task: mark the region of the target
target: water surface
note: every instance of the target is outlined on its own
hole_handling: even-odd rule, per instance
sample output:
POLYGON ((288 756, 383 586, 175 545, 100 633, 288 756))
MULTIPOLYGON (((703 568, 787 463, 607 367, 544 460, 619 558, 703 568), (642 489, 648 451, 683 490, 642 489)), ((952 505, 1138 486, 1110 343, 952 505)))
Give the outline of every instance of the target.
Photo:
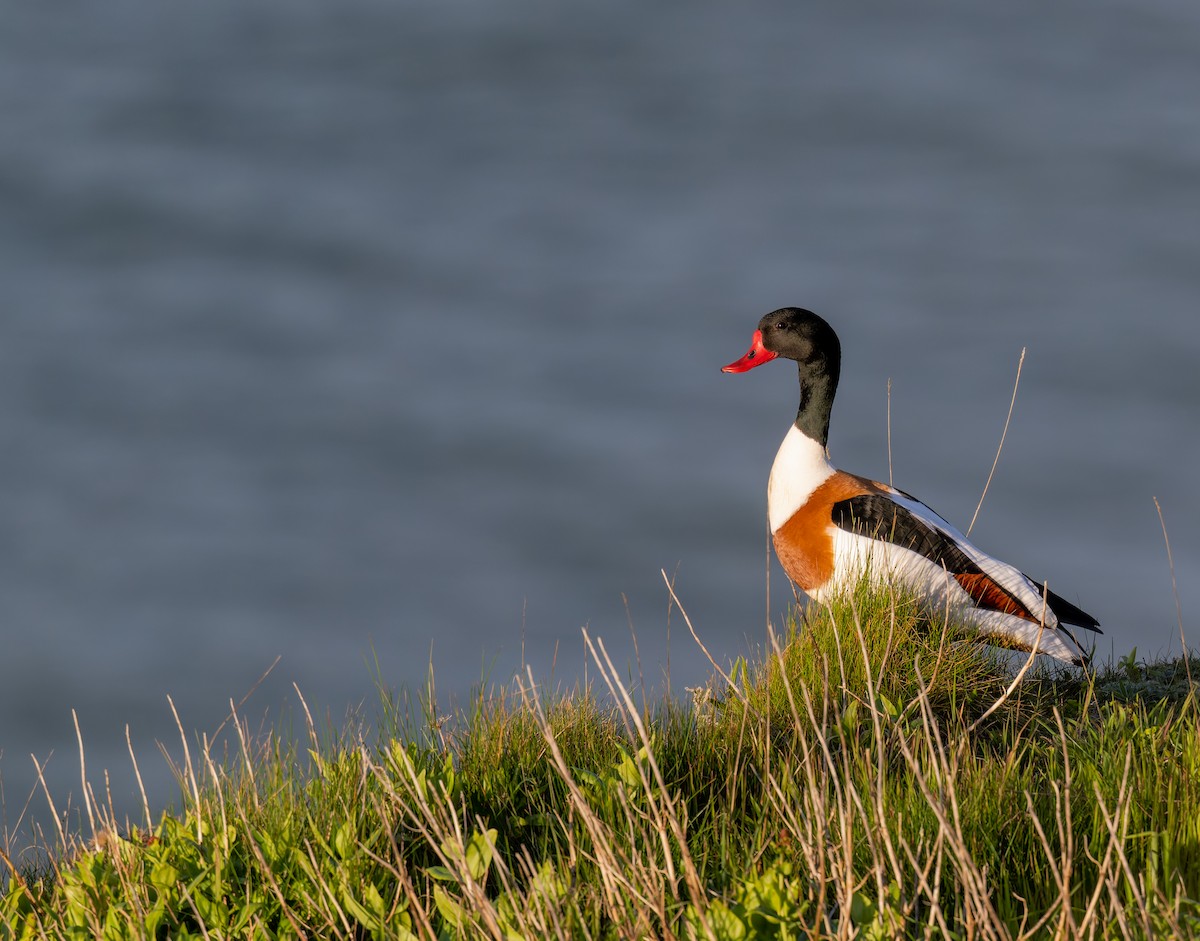
MULTIPOLYGON (((1029 348, 1012 427, 974 534, 982 547, 1010 560, 1100 617, 1103 653, 1180 647, 1166 555, 1152 496, 1164 504, 1190 639, 1195 644, 1198 434, 1200 131, 1200 9, 1175 0, 963 8, 935 2, 801 9, 790 5, 452 4, 216 0, 186 9, 119 0, 94 9, 28 5, 8 12, 0 38, 0 199, 0 625, 7 643, 0 694, 0 759, 6 828, 17 830, 40 760, 59 798, 79 782, 71 709, 78 712, 94 781, 108 767, 118 808, 137 808, 124 740, 127 725, 156 805, 177 793, 154 741, 177 742, 168 694, 190 731, 212 731, 279 655, 283 659, 242 708, 255 725, 295 710, 294 684, 333 721, 373 697, 372 660, 392 687, 418 688, 432 656, 442 697, 511 677, 525 658, 541 681, 571 685, 585 678, 582 625, 651 687, 696 685, 708 666, 668 604, 659 569, 670 571, 705 643, 722 659, 754 649, 790 598, 778 568, 765 595, 765 477, 795 409, 795 374, 782 366, 732 378, 717 368, 743 353, 759 315, 785 303, 814 307, 840 330, 846 357, 830 445, 840 466, 887 480, 887 383, 890 378, 894 480, 964 527, 974 513, 1003 425, 1020 349, 1029 348)), ((23 820, 47 818, 37 793, 23 820)))

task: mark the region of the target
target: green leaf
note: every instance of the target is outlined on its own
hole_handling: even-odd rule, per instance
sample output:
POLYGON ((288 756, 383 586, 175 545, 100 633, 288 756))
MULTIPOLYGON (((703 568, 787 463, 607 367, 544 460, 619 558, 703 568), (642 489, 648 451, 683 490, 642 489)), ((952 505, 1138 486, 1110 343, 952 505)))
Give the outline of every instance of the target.
POLYGON ((206 927, 220 929, 225 927, 228 922, 228 910, 224 904, 203 893, 194 893, 192 899, 201 920, 206 927))
POLYGON ((356 848, 356 834, 352 821, 347 821, 338 827, 334 834, 333 841, 333 848, 339 859, 346 859, 353 855, 356 848))
POLYGON ((471 876, 477 883, 484 880, 491 865, 494 853, 494 847, 498 830, 490 829, 483 833, 474 833, 466 849, 466 861, 467 869, 471 876))
MULTIPOLYGON (((744 921, 723 903, 718 900, 713 902, 709 907, 707 913, 707 919, 717 941, 740 941, 748 937, 749 931, 748 927, 744 921)), ((703 923, 697 914, 694 924, 699 930, 703 923)), ((701 936, 701 931, 697 930, 697 937, 701 936)))
POLYGON ((844 710, 841 719, 841 726, 844 733, 848 736, 852 735, 858 729, 858 719, 859 705, 857 700, 851 700, 844 710))
POLYGON ((456 929, 462 929, 464 925, 465 914, 461 905, 439 886, 434 886, 434 898, 435 904, 443 919, 456 929))
POLYGON ((354 919, 362 925, 372 929, 376 928, 379 924, 380 919, 359 902, 348 889, 344 889, 339 895, 342 906, 354 919))
POLYGON ((381 920, 383 919, 386 913, 387 905, 379 891, 373 883, 368 883, 364 892, 364 902, 372 911, 375 916, 381 920))
POLYGON ((266 908, 262 902, 249 902, 238 911, 237 916, 230 924, 230 931, 232 936, 244 936, 245 928, 266 908))
POLYGON ((174 891, 179 881, 179 870, 170 863, 164 859, 160 859, 152 866, 149 877, 150 884, 161 892, 170 893, 174 891))
POLYGON ((640 790, 642 781, 638 766, 634 760, 624 749, 620 749, 621 759, 617 764, 615 769, 618 778, 629 790, 634 791, 640 790))
POLYGON ((878 908, 864 892, 855 892, 852 897, 850 914, 852 922, 857 926, 862 926, 874 922, 878 916, 878 908))
POLYGON ((576 779, 589 786, 598 790, 602 790, 604 786, 604 781, 595 773, 583 768, 572 768, 571 770, 576 779))

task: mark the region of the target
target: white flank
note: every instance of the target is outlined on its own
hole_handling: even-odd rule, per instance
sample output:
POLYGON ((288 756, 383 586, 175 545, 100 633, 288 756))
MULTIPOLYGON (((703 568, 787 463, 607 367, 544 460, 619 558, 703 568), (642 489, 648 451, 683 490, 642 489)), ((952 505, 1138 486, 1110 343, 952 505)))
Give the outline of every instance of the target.
MULTIPOLYGON (((954 620, 971 625, 983 632, 1009 636, 1026 647, 1037 645, 1038 651, 1065 662, 1076 662, 1082 652, 1057 630, 1057 617, 1047 607, 1045 627, 1039 638, 1039 625, 1015 616, 978 608, 972 598, 944 568, 919 553, 887 542, 839 529, 834 536, 835 571, 833 577, 821 588, 808 593, 818 602, 827 601, 844 588, 855 584, 863 571, 867 570, 872 580, 880 584, 892 583, 905 586, 923 598, 928 612, 933 617, 949 615, 954 620)), ((1024 581, 1027 593, 1032 590, 1028 581, 1016 570, 980 552, 960 538, 959 546, 991 576, 997 578, 997 569, 1008 570, 1024 581), (987 560, 990 564, 985 567, 979 559, 987 560)), ((1042 607, 1040 594, 1031 609, 1040 616, 1042 607)))
MULTIPOLYGON (((958 530, 942 518, 933 510, 918 500, 907 497, 902 494, 892 494, 893 500, 908 509, 929 525, 950 537, 958 546, 980 569, 1013 595, 1032 613, 1040 618, 1044 606, 1041 586, 1036 586, 1018 569, 979 550, 958 530)), ((1045 617, 1047 628, 1056 628, 1058 624, 1057 616, 1046 606, 1045 617)))
POLYGON ((771 531, 775 533, 802 506, 817 487, 835 472, 824 447, 793 425, 781 444, 772 466, 768 484, 768 511, 771 531))

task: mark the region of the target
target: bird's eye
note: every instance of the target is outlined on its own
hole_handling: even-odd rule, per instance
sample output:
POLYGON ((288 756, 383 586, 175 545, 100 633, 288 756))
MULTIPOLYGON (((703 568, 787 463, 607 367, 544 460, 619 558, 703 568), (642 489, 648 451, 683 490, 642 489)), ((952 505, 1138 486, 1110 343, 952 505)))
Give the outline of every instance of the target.
POLYGON ((780 321, 775 324, 777 329, 784 329, 786 325, 784 321, 780 321))

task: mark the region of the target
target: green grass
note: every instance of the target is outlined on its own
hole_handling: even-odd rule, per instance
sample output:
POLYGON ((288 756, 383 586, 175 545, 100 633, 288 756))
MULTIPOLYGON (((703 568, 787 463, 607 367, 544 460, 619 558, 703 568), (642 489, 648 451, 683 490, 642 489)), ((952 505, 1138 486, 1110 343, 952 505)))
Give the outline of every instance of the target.
POLYGON ((97 807, 91 835, 65 835, 48 868, 10 871, 0 903, 0 938, 810 938, 1200 938, 1200 716, 1185 660, 1144 665, 1131 656, 1090 676, 1039 674, 1011 688, 1012 668, 950 627, 921 620, 910 600, 864 589, 826 609, 814 610, 756 664, 740 663, 691 703, 637 707, 599 644, 589 643, 604 683, 603 691, 544 697, 528 681, 480 695, 448 720, 428 701, 416 721, 385 695, 377 733, 351 728, 323 741, 310 724, 307 741, 239 732, 240 751, 218 762, 194 742, 180 774, 185 804, 151 826, 118 827, 97 807))

